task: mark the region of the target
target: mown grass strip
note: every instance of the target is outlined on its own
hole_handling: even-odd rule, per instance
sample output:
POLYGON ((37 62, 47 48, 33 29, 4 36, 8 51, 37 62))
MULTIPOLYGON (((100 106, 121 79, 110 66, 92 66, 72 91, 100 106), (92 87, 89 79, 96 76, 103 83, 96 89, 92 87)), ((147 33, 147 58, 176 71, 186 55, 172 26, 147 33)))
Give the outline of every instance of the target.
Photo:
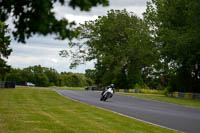
POLYGON ((161 133, 170 133, 175 131, 170 130, 151 125, 129 118, 111 112, 96 108, 96 107, 84 104, 70 100, 61 96, 55 92, 50 90, 29 89, 23 88, 19 89, 8 89, 0 90, 0 133, 38 133, 161 133))
POLYGON ((141 98, 144 98, 158 101, 163 102, 175 104, 185 106, 197 108, 200 108, 200 100, 188 99, 183 98, 169 97, 164 95, 150 94, 134 93, 119 93, 122 94, 129 95, 141 98))
POLYGON ((62 87, 61 87, 54 86, 49 88, 52 88, 65 90, 77 90, 81 91, 85 90, 84 87, 62 87))

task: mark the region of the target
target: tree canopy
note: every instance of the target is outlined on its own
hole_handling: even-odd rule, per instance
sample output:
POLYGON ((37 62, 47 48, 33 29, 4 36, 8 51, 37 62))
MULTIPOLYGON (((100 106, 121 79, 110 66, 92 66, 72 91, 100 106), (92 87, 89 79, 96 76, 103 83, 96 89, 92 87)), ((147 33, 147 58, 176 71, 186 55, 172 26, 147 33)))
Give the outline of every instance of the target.
MULTIPOLYGON (((96 21, 89 21, 82 25, 77 28, 77 31, 80 33, 78 37, 80 40, 80 42, 72 42, 69 44, 73 47, 77 47, 79 49, 74 54, 72 51, 72 61, 73 59, 72 67, 85 62, 86 61, 96 60, 95 66, 96 72, 96 80, 97 84, 104 86, 111 83, 115 83, 117 87, 121 87, 129 88, 133 87, 137 83, 143 85, 144 83, 142 77, 142 69, 151 65, 154 59, 154 51, 153 45, 149 31, 147 26, 144 21, 136 16, 132 13, 129 13, 125 10, 109 10, 106 16, 99 17, 96 21)), ((64 53, 70 53, 61 51, 61 54, 63 57, 64 53)))
POLYGON ((35 34, 47 35, 48 34, 53 34, 57 35, 57 38, 62 39, 68 38, 70 39, 74 37, 76 35, 71 27, 75 24, 74 22, 70 22, 66 19, 62 18, 64 19, 59 20, 55 17, 55 13, 53 12, 54 4, 56 3, 60 3, 63 7, 66 3, 70 7, 75 8, 79 7, 81 11, 88 11, 93 7, 99 5, 107 6, 109 4, 108 0, 68 0, 70 1, 64 0, 39 0, 41 1, 35 0, 19 0, 21 1, 13 0, 1 0, 0 3, 0 20, 4 22, 10 17, 12 17, 15 28, 15 32, 14 30, 13 33, 14 36, 17 41, 25 43, 25 40, 35 34))
POLYGON ((9 48, 10 42, 10 38, 8 28, 7 28, 8 26, 4 24, 4 23, 0 21, 0 79, 3 79, 6 73, 7 71, 8 73, 9 67, 6 63, 5 59, 7 59, 9 55, 10 55, 12 51, 10 47, 9 48))
POLYGON ((154 37, 155 42, 159 48, 160 53, 160 57, 163 62, 169 66, 165 70, 166 74, 169 69, 173 70, 170 76, 170 85, 174 90, 183 91, 200 91, 200 27, 199 29, 200 21, 200 4, 199 0, 153 0, 147 3, 147 9, 145 14, 144 12, 144 17, 147 22, 151 28, 154 37))

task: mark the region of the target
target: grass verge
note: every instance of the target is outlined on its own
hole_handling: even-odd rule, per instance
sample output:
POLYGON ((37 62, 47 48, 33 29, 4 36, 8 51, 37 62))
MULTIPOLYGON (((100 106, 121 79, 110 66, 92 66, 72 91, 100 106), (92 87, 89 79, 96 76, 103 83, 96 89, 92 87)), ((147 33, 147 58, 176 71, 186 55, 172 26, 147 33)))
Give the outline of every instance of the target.
POLYGON ((15 89, 6 89, 0 90, 0 133, 38 133, 101 133, 127 133, 131 132, 136 133, 170 133, 176 131, 169 130, 145 123, 129 118, 111 112, 96 108, 96 107, 84 104, 65 98, 61 96, 55 92, 50 90, 46 90, 34 89, 19 88, 15 89))
POLYGON ((84 87, 60 87, 54 86, 49 88, 53 88, 65 90, 76 90, 83 91, 84 89, 84 87))
POLYGON ((164 95, 164 91, 162 90, 158 90, 144 89, 139 89, 140 93, 149 94, 155 94, 164 95))
POLYGON ((120 95, 121 94, 129 95, 141 98, 145 98, 148 99, 155 100, 163 102, 175 104, 185 106, 191 107, 200 108, 200 100, 187 99, 181 98, 169 97, 164 95, 150 94, 134 93, 121 93, 120 91, 120 95))

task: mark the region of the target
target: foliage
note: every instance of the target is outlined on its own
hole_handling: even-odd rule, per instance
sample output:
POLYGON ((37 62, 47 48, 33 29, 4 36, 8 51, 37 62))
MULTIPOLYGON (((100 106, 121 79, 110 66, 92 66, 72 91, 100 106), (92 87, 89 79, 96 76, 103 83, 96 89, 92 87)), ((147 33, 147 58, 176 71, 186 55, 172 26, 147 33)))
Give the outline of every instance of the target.
POLYGON ((86 69, 85 72, 85 76, 88 78, 92 79, 94 82, 96 79, 96 70, 88 69, 86 69))
POLYGON ((16 84, 20 85, 24 85, 26 81, 27 82, 31 82, 35 84, 37 85, 35 86, 44 86, 42 87, 51 86, 63 86, 76 87, 80 87, 93 85, 94 81, 89 78, 86 77, 85 74, 78 73, 74 73, 68 72, 70 73, 63 72, 60 74, 54 69, 45 67, 41 67, 40 65, 36 66, 31 66, 27 68, 22 69, 11 69, 10 74, 9 72, 6 76, 6 80, 8 81, 12 81, 16 82, 16 84))
POLYGON ((92 84, 88 84, 88 80, 85 76, 84 74, 80 74, 78 73, 74 74, 74 73, 69 72, 67 73, 61 73, 61 77, 62 81, 63 82, 61 86, 65 86, 76 87, 81 87, 90 85, 92 84))
POLYGON ((101 5, 105 6, 109 5, 108 0, 71 0, 70 1, 64 0, 41 0, 39 1, 35 0, 29 1, 31 0, 19 0, 21 1, 13 0, 1 0, 0 3, 0 19, 4 22, 10 17, 12 16, 14 27, 15 25, 15 31, 13 31, 13 35, 17 41, 25 43, 25 40, 35 34, 47 35, 48 34, 56 34, 59 39, 63 39, 68 38, 70 39, 75 36, 75 34, 72 28, 73 25, 75 25, 75 22, 70 22, 66 19, 62 18, 63 19, 58 19, 55 17, 55 13, 53 10, 55 3, 60 3, 63 7, 67 2, 69 6, 70 7, 74 8, 78 7, 83 11, 88 11, 94 6, 101 5))
POLYGON ((54 69, 50 68, 44 68, 45 70, 45 72, 44 72, 48 78, 50 83, 51 83, 50 86, 59 86, 59 79, 58 81, 59 77, 59 73, 54 69))
POLYGON ((157 44, 158 50, 160 53, 160 60, 163 60, 164 72, 166 76, 169 80, 169 84, 174 90, 181 91, 200 92, 200 27, 199 29, 200 21, 200 2, 197 0, 153 0, 147 3, 147 9, 144 15, 145 20, 151 28, 152 32, 151 32, 155 39, 155 43, 157 44))
MULTIPOLYGON (((106 16, 99 17, 96 21, 90 21, 86 22, 77 28, 77 32, 80 32, 79 36, 80 42, 71 42, 70 45, 79 49, 72 54, 72 58, 73 62, 71 66, 74 67, 87 61, 96 60, 95 69, 95 80, 98 85, 103 86, 113 83, 115 84, 117 88, 133 88, 136 83, 143 85, 142 72, 142 68, 147 67, 151 65, 154 59, 154 55, 153 44, 151 41, 151 37, 149 33, 149 29, 143 20, 139 18, 132 13, 129 13, 125 10, 109 10, 106 16)), ((64 56, 62 53, 71 53, 62 51, 61 55, 64 56)))
POLYGON ((172 87, 169 86, 164 89, 164 93, 167 97, 170 93, 174 92, 173 91, 172 87))
POLYGON ((11 67, 6 64, 6 60, 4 60, 9 58, 7 57, 11 54, 12 50, 13 49, 9 48, 10 42, 10 36, 8 35, 9 31, 8 30, 8 26, 4 24, 4 23, 0 21, 0 80, 3 80, 4 78, 5 73, 9 71, 10 68, 11 67))
POLYGON ((134 87, 134 89, 135 89, 139 90, 143 88, 138 84, 136 83, 134 87))

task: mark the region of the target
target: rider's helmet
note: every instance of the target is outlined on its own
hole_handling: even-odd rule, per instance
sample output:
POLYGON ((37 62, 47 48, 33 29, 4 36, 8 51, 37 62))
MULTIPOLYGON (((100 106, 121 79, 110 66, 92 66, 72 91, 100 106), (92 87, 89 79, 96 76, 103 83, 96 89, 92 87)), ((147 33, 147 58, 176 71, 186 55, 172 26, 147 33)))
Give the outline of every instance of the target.
POLYGON ((110 87, 114 88, 114 84, 111 84, 110 87))

